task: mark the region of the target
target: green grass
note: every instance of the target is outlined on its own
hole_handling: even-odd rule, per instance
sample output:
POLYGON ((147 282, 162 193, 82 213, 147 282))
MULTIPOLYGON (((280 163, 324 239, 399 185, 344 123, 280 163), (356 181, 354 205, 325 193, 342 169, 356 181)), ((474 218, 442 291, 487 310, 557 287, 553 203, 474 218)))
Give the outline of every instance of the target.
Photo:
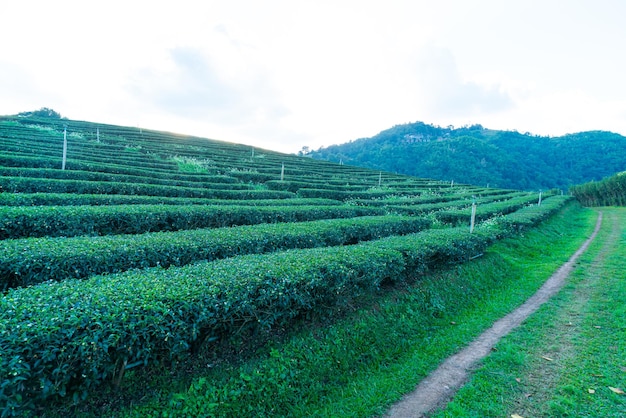
POLYGON ((600 233, 571 276, 563 290, 513 332, 501 341, 464 388, 459 391, 451 403, 434 417, 508 417, 515 414, 525 417, 622 417, 626 416, 626 395, 615 393, 611 388, 626 390, 626 257, 626 208, 602 208, 605 219, 600 233))
POLYGON ((358 302, 362 308, 330 313, 327 318, 304 319, 294 328, 275 331, 270 334, 237 335, 217 350, 206 347, 193 361, 177 364, 165 369, 129 373, 119 389, 107 389, 79 408, 51 408, 44 416, 76 415, 81 416, 295 416, 340 416, 363 417, 381 414, 404 393, 409 391, 441 361, 478 335, 494 321, 522 303, 569 257, 591 232, 595 219, 594 212, 569 205, 565 210, 543 225, 516 238, 503 241, 490 248, 484 256, 464 265, 426 275, 410 286, 387 289, 358 302))

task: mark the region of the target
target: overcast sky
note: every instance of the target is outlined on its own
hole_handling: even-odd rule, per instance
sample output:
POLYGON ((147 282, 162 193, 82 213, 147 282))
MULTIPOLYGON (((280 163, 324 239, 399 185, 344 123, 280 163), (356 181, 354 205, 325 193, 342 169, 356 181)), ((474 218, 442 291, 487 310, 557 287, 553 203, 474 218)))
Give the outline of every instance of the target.
POLYGON ((134 1, 0 0, 0 115, 49 107, 68 118, 170 131, 247 144, 284 152, 297 152, 305 145, 313 149, 373 135, 394 125, 418 121, 444 126, 480 123, 486 127, 553 136, 587 130, 609 130, 626 135, 626 0, 298 0, 134 1))

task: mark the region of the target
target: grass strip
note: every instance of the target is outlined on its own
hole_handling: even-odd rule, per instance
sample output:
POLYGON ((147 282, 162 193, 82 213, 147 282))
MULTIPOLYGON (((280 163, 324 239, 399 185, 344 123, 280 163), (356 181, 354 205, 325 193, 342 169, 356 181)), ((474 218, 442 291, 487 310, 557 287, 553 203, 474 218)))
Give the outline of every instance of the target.
POLYGON ((515 414, 525 417, 571 416, 622 417, 626 414, 626 396, 622 392, 626 391, 626 358, 623 345, 626 340, 626 289, 624 282, 626 275, 626 208, 602 208, 605 220, 599 236, 584 256, 562 291, 496 346, 496 350, 485 360, 465 387, 458 392, 453 401, 435 417, 500 417, 515 414))

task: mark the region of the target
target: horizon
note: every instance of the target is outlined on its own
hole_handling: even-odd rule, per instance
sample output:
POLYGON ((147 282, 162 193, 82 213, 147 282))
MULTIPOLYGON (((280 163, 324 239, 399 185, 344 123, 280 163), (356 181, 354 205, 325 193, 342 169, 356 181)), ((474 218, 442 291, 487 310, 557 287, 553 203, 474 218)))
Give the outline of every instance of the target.
POLYGON ((46 109, 54 111, 60 114, 60 120, 64 120, 89 123, 141 129, 164 132, 175 135, 200 138, 209 140, 248 146, 255 148, 286 154, 293 154, 299 156, 305 147, 310 151, 317 151, 321 149, 336 146, 340 146, 352 142, 372 138, 383 132, 392 129, 397 126, 416 124, 422 124, 436 128, 441 129, 459 130, 479 126, 485 130, 491 131, 510 132, 518 133, 525 136, 545 138, 559 138, 570 135, 574 135, 589 132, 603 132, 620 135, 626 137, 620 133, 608 130, 598 129, 572 132, 568 132, 561 135, 542 135, 531 132, 522 132, 516 129, 496 129, 485 126, 479 123, 467 124, 459 126, 450 125, 444 126, 423 121, 415 121, 396 124, 388 127, 366 137, 356 138, 348 140, 344 142, 325 145, 316 148, 312 148, 305 145, 300 150, 294 151, 283 151, 270 148, 265 148, 256 144, 231 141, 226 139, 215 138, 208 136, 191 134, 184 132, 174 131, 170 129, 158 129, 147 126, 119 125, 118 124, 92 120, 77 119, 69 117, 54 109, 47 107, 19 112, 12 114, 0 115, 0 117, 21 117, 20 113, 28 113, 46 109))
POLYGON ((0 5, 4 16, 11 16, 0 29, 3 38, 17 40, 0 44, 0 114, 12 114, 49 107, 72 119, 167 131, 237 143, 294 154, 305 146, 314 149, 369 137, 390 127, 422 120, 441 127, 481 124, 495 130, 508 130, 555 137, 571 133, 601 130, 626 135, 626 85, 620 82, 626 59, 619 53, 626 31, 620 20, 626 11, 626 4, 616 0, 532 1, 517 3, 482 0, 469 4, 461 0, 449 0, 434 4, 424 1, 394 0, 385 3, 351 0, 318 2, 273 0, 261 3, 248 0, 202 2, 182 0, 174 6, 164 1, 109 2, 100 5, 67 0, 50 3, 43 0, 34 0, 0 5))

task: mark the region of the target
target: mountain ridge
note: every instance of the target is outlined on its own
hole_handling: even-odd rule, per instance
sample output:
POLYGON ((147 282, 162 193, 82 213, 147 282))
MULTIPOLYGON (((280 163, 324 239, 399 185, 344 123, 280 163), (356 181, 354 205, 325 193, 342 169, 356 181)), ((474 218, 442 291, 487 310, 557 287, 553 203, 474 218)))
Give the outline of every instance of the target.
POLYGON ((626 137, 609 131, 588 131, 553 137, 535 135, 528 133, 487 129, 478 124, 456 128, 451 126, 442 127, 421 122, 414 122, 394 126, 368 138, 362 138, 345 143, 308 151, 302 154, 313 158, 343 163, 425 178, 486 186, 526 190, 550 189, 555 188, 565 190, 574 185, 600 179, 626 169, 626 137))

